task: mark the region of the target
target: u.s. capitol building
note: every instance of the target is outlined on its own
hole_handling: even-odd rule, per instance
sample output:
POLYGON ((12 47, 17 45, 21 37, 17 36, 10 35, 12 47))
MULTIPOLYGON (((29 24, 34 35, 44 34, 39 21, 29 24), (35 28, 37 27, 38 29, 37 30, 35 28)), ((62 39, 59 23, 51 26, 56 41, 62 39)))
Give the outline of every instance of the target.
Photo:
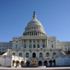
POLYGON ((13 41, 11 42, 6 43, 4 42, 5 43, 1 42, 0 45, 0 52, 1 52, 5 52, 3 55, 0 56, 0 65, 5 66, 7 66, 16 67, 14 66, 19 67, 30 66, 35 63, 35 66, 65 66, 70 65, 70 54, 69 56, 70 50, 70 42, 63 42, 57 41, 55 36, 51 37, 47 36, 45 30, 44 32, 44 28, 41 23, 41 22, 36 19, 36 16, 34 11, 33 18, 30 22, 29 22, 25 28, 25 31, 23 32, 23 36, 17 37, 13 37, 13 41), (8 49, 6 52, 4 51, 4 50, 8 49), (5 47, 9 46, 9 48, 7 48, 5 47), (3 46, 4 48, 2 48, 3 46))

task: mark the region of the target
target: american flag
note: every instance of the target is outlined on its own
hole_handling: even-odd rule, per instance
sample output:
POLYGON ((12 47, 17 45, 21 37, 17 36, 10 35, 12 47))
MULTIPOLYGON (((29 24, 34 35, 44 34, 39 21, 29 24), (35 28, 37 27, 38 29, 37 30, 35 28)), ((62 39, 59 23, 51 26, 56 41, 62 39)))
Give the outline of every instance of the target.
POLYGON ((34 31, 37 32, 37 30, 34 31))

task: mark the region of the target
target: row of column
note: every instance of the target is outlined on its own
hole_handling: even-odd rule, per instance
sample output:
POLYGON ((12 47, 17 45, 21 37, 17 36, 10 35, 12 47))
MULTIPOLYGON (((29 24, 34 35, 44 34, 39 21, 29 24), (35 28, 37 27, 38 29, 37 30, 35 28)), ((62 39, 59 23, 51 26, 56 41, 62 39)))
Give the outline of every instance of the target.
POLYGON ((43 36, 44 34, 40 32, 30 32, 25 35, 28 35, 33 36, 31 35, 36 36, 34 35, 39 36, 43 36))
MULTIPOLYGON (((41 42, 37 43, 37 38, 35 41, 36 47, 37 49, 37 45, 38 43, 41 49, 43 44, 42 42, 42 39, 38 40, 41 42)), ((45 47, 49 46, 48 45, 48 40, 46 38, 44 43, 45 47)), ((21 39, 21 47, 24 47, 24 41, 25 40, 21 39)), ((26 47, 29 47, 29 39, 27 39, 26 42, 26 47)), ((34 42, 33 44, 33 38, 31 43, 33 47, 34 42)))

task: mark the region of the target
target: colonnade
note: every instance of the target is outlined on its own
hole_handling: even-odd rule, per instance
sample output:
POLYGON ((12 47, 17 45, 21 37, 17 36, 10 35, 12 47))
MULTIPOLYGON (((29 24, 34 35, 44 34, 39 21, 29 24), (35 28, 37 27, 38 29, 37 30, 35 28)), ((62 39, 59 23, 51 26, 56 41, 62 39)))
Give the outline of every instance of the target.
POLYGON ((28 36, 26 35, 31 36, 44 36, 45 34, 44 33, 33 31, 35 32, 30 32, 23 34, 25 35, 28 36))
POLYGON ((37 48, 38 43, 41 49, 43 45, 44 44, 46 48, 48 45, 48 40, 46 39, 44 39, 44 43, 42 42, 43 40, 42 39, 36 40, 38 39, 30 39, 30 40, 28 39, 24 40, 26 39, 21 39, 21 47, 24 47, 24 44, 26 44, 26 47, 29 47, 30 43, 33 48, 33 44, 37 45, 36 46, 36 48, 37 48), (26 43, 25 42, 26 40, 26 43), (30 42, 31 40, 31 43, 30 42), (34 42, 35 40, 35 43, 34 42))

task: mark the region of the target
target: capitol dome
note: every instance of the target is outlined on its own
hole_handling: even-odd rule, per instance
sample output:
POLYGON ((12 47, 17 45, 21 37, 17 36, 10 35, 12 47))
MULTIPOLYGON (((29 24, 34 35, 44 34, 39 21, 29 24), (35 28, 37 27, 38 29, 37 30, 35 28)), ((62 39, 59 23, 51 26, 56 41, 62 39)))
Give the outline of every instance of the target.
POLYGON ((36 19, 36 16, 34 11, 33 18, 27 25, 25 29, 25 32, 22 34, 26 36, 27 35, 33 36, 32 35, 34 36, 39 35, 37 36, 43 35, 41 36, 46 35, 45 30, 44 32, 44 28, 41 23, 41 22, 36 19))

